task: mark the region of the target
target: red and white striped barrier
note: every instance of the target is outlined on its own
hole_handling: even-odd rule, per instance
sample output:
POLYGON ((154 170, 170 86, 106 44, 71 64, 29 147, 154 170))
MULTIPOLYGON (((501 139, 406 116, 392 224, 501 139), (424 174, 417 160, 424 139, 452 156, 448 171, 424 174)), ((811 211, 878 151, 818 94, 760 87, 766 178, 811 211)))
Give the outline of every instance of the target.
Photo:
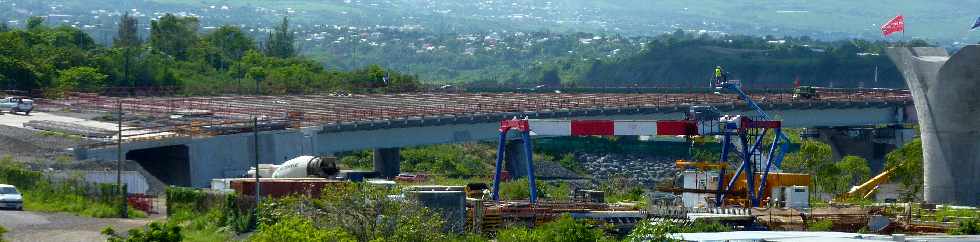
POLYGON ((510 129, 516 129, 520 131, 530 131, 531 135, 554 136, 620 136, 643 135, 667 135, 671 136, 680 135, 698 135, 697 123, 693 121, 683 120, 662 120, 658 121, 642 120, 506 120, 501 122, 501 131, 506 131, 510 129))

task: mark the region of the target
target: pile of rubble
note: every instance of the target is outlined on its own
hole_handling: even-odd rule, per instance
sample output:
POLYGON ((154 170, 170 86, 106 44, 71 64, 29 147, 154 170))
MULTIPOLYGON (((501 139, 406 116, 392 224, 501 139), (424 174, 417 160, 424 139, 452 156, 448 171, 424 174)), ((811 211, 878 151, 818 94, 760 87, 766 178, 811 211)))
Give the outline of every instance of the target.
POLYGON ((653 187, 658 181, 668 181, 674 178, 675 172, 675 159, 664 157, 654 157, 634 155, 604 154, 576 153, 575 157, 582 165, 586 169, 587 173, 593 176, 593 179, 601 181, 613 178, 625 178, 639 183, 648 187, 653 187))

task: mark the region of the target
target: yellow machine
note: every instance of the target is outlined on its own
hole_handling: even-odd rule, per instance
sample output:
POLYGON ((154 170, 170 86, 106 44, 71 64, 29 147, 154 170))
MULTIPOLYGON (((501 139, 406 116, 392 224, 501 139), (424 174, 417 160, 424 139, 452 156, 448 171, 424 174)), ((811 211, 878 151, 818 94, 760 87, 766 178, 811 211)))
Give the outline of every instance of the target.
MULTIPOLYGON (((766 187, 761 195, 763 201, 767 201, 771 200, 772 192, 773 188, 803 186, 808 186, 812 183, 810 174, 791 173, 769 173, 768 175, 766 187)), ((750 202, 746 195, 747 179, 746 174, 741 174, 733 185, 731 191, 726 197, 725 204, 732 205, 738 205, 744 207, 749 207, 750 202)), ((678 160, 674 163, 679 170, 695 169, 706 172, 706 171, 726 169, 728 165, 723 163, 703 162, 692 162, 684 160, 678 160)), ((678 193, 705 193, 712 194, 718 191, 711 189, 696 189, 674 188, 663 188, 662 191, 678 193)), ((754 177, 754 184, 760 184, 762 173, 756 173, 754 177)), ((726 174, 723 180, 727 181, 731 180, 731 174, 726 174)))
POLYGON ((846 202, 849 198, 860 197, 866 199, 868 198, 877 190, 878 186, 888 181, 890 177, 890 175, 896 171, 898 167, 893 167, 886 170, 880 174, 872 178, 860 185, 852 187, 852 188, 849 192, 842 194, 835 199, 838 202, 846 202))

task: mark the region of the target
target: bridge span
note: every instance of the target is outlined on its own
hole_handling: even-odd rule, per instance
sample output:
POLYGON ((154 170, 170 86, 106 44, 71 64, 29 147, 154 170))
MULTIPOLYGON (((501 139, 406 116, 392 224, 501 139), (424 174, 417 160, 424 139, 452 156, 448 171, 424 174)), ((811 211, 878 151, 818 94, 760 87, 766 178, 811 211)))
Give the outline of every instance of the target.
MULTIPOLYGON (((125 116, 124 142, 122 146, 126 159, 136 161, 169 184, 200 187, 207 186, 211 178, 238 177, 254 163, 257 142, 259 162, 277 164, 299 155, 328 155, 338 152, 367 149, 376 149, 376 169, 384 173, 397 173, 398 148, 430 144, 457 143, 495 139, 500 120, 521 117, 540 119, 589 119, 656 120, 682 119, 689 106, 696 105, 710 105, 719 108, 723 113, 753 115, 736 95, 703 92, 680 94, 572 94, 550 93, 529 94, 501 93, 432 93, 413 94, 258 96, 113 98, 94 95, 77 95, 54 102, 70 108, 114 112, 121 108, 125 116), (257 137, 252 133, 252 117, 257 117, 260 131, 257 137)), ((753 99, 788 127, 834 127, 903 124, 917 122, 910 93, 904 90, 843 89, 821 89, 816 99, 794 99, 790 93, 760 92, 752 94, 753 99)), ((107 143, 76 149, 76 159, 116 160, 117 150, 114 145, 107 143)))

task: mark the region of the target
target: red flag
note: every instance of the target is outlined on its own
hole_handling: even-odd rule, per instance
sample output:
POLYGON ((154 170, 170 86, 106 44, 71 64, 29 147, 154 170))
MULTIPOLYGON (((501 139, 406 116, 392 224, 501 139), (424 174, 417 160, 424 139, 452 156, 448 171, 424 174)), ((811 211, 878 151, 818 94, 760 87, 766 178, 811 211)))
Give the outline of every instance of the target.
POLYGON ((904 32, 905 29, 904 18, 902 15, 899 15, 894 18, 883 25, 881 28, 883 35, 887 37, 893 33, 898 32, 904 32))

